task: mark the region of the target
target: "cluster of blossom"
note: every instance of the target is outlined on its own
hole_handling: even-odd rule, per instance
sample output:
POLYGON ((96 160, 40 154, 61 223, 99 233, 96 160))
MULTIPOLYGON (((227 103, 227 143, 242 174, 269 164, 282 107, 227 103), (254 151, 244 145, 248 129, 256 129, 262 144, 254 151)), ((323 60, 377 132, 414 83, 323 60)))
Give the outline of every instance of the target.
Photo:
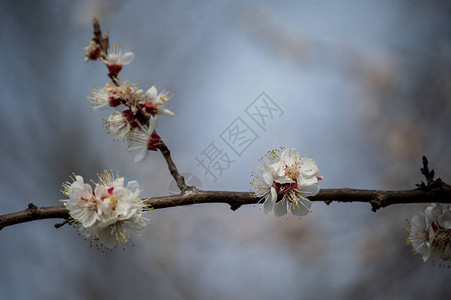
POLYGON ((74 226, 79 228, 81 234, 86 238, 90 238, 97 242, 98 247, 102 246, 110 249, 116 246, 117 243, 126 244, 130 235, 144 228, 151 221, 143 217, 143 211, 147 207, 141 198, 138 197, 141 191, 139 184, 135 181, 128 182, 127 186, 124 186, 124 178, 117 175, 116 178, 108 171, 104 171, 99 177, 99 182, 95 184, 95 189, 93 190, 90 184, 85 183, 83 177, 78 175, 74 175, 73 182, 65 182, 63 185, 63 194, 69 198, 61 201, 69 211, 74 226))
POLYGON ((112 81, 108 83, 103 87, 96 87, 88 98, 92 106, 92 110, 103 109, 110 107, 117 109, 108 118, 104 119, 104 125, 114 139, 126 139, 128 143, 128 150, 142 150, 135 156, 135 161, 143 161, 147 156, 148 150, 155 151, 157 150, 161 140, 155 131, 157 123, 157 115, 162 114, 173 116, 173 112, 166 108, 167 102, 171 97, 170 92, 165 90, 158 92, 154 85, 145 92, 128 81, 123 82, 117 78, 118 73, 122 70, 122 66, 131 63, 134 58, 134 54, 129 51, 125 51, 118 45, 109 47, 108 42, 108 36, 102 38, 99 26, 96 30, 96 20, 94 23, 94 37, 91 42, 85 49, 85 61, 99 60, 106 65, 109 71, 108 75, 112 81))
POLYGON ((430 258, 439 258, 445 261, 451 261, 451 211, 450 207, 443 208, 441 204, 431 204, 422 211, 413 216, 409 223, 410 225, 410 234, 407 239, 407 243, 412 245, 414 253, 418 253, 422 255, 425 263, 430 258))
POLYGON ((254 188, 253 192, 257 197, 261 197, 263 201, 264 213, 267 214, 274 210, 274 214, 278 217, 286 215, 289 210, 294 215, 299 217, 307 215, 310 211, 312 203, 307 197, 316 195, 320 189, 318 185, 318 180, 323 178, 315 176, 320 172, 314 160, 309 157, 301 157, 296 149, 288 149, 282 148, 269 151, 259 160, 263 162, 263 169, 261 169, 261 175, 256 175, 252 174, 253 179, 251 183, 254 188))

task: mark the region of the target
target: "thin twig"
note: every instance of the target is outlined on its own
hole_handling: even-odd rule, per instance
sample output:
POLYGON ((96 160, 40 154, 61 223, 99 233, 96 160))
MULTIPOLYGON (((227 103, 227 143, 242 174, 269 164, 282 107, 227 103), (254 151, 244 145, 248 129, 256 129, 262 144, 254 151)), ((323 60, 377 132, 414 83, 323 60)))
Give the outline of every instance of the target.
POLYGON ((420 184, 416 184, 416 186, 422 189, 427 190, 432 189, 436 187, 440 187, 442 184, 442 182, 440 178, 434 179, 435 174, 433 169, 429 171, 428 162, 426 156, 422 156, 422 161, 423 167, 419 169, 424 176, 426 180, 426 182, 421 182, 420 184))
POLYGON ((107 32, 103 37, 101 30, 99 22, 97 18, 93 18, 93 24, 94 32, 93 30, 94 35, 93 40, 99 45, 101 50, 104 54, 106 56, 108 55, 109 41, 109 37, 107 32))
POLYGON ((190 189, 194 189, 194 187, 188 187, 185 182, 184 177, 180 175, 172 159, 170 154, 170 150, 168 148, 162 140, 160 140, 158 147, 158 148, 162 154, 165 159, 168 166, 168 168, 172 176, 175 180, 179 189, 183 193, 188 190, 190 189))
POLYGON ((70 218, 68 218, 63 221, 64 222, 57 223, 53 226, 56 228, 59 228, 70 222, 70 218))
POLYGON ((108 76, 111 80, 115 86, 120 87, 119 81, 118 81, 117 77, 113 76, 112 74, 108 74, 108 76))

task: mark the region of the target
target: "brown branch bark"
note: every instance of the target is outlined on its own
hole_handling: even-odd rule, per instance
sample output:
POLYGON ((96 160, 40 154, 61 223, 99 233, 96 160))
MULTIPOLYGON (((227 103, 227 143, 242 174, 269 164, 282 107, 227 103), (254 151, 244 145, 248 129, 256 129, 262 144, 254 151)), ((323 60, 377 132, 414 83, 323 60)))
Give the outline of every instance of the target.
MULTIPOLYGON (((411 190, 395 191, 367 190, 342 188, 344 189, 323 189, 315 196, 310 198, 311 201, 317 202, 322 201, 328 204, 335 202, 340 202, 345 203, 356 202, 369 203, 374 211, 387 206, 397 204, 429 203, 433 202, 440 203, 451 203, 451 186, 443 183, 438 187, 430 188, 420 188, 411 190)), ((235 210, 244 205, 257 203, 261 200, 247 192, 211 191, 199 191, 194 189, 178 195, 158 197, 153 198, 147 201, 153 209, 158 209, 196 204, 211 203, 224 203, 230 205, 231 209, 235 210)), ((64 206, 52 207, 43 207, 39 208, 30 203, 28 209, 18 212, 0 216, 0 230, 5 227, 17 224, 36 220, 57 218, 66 219, 69 217, 68 211, 64 206)))
POLYGON ((187 186, 185 182, 184 177, 180 175, 172 159, 170 154, 170 150, 168 148, 162 140, 160 140, 158 147, 158 148, 162 154, 165 159, 168 166, 168 168, 172 176, 175 180, 179 189, 183 193, 188 190, 195 190, 195 187, 191 187, 187 186))
POLYGON ((3 215, 0 216, 0 230, 5 227, 26 222, 44 219, 48 219, 59 218, 66 219, 69 217, 68 210, 64 206, 48 207, 38 207, 31 203, 29 203, 28 208, 22 211, 17 212, 3 215))

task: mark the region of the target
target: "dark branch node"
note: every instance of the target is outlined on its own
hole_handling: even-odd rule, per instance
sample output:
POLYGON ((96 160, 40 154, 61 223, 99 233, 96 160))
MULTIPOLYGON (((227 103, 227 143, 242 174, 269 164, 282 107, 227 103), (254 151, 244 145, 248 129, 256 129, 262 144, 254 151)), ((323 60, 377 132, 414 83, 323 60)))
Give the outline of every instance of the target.
POLYGON ((28 204, 27 213, 32 214, 30 215, 36 214, 38 207, 32 203, 30 203, 28 204))
POLYGON ((371 200, 370 203, 372 207, 372 211, 374 212, 378 212, 376 211, 382 207, 382 206, 380 202, 381 201, 375 200, 371 200))
POLYGON ((56 228, 59 228, 70 222, 70 219, 67 219, 62 222, 54 224, 55 229, 56 228))
POLYGON ((438 179, 434 180, 435 173, 434 170, 429 170, 427 157, 423 155, 422 160, 423 166, 424 167, 420 168, 421 174, 423 174, 426 180, 426 183, 422 181, 420 184, 416 184, 416 185, 419 189, 428 190, 437 189, 435 188, 441 189, 442 185, 442 182, 440 178, 436 178, 438 179))
POLYGON ((241 204, 230 204, 230 209, 234 211, 235 211, 243 205, 241 204))

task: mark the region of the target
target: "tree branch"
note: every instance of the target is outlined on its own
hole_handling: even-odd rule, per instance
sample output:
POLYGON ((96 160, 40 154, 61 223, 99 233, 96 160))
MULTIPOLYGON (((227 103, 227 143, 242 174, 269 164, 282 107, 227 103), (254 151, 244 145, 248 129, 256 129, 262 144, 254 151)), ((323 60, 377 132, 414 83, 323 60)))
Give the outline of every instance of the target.
POLYGON ((159 143, 158 148, 164 157, 168 166, 168 168, 172 176, 175 180, 179 189, 183 194, 185 191, 192 190, 197 190, 195 187, 187 186, 185 182, 184 177, 180 175, 172 159, 170 154, 170 150, 168 148, 162 140, 160 140, 159 143))
MULTIPOLYGON (((424 189, 420 188, 411 190, 395 191, 367 190, 342 188, 344 189, 322 189, 316 196, 309 198, 312 201, 317 202, 322 201, 328 204, 335 202, 340 202, 344 203, 357 202, 367 203, 371 204, 373 212, 381 208, 396 204, 431 203, 451 203, 451 186, 441 181, 440 186, 429 189, 424 189)), ((222 203, 229 204, 232 210, 236 210, 243 205, 252 204, 256 204, 261 200, 253 194, 246 192, 212 191, 198 191, 197 189, 189 190, 184 189, 186 192, 178 195, 158 197, 152 198, 146 202, 154 209, 158 209, 204 203, 222 203)), ((68 211, 64 206, 54 207, 43 207, 39 208, 30 203, 28 209, 14 213, 0 216, 0 230, 5 227, 17 224, 36 220, 57 218, 68 219, 69 216, 68 211)))
POLYGON ((57 218, 68 219, 69 217, 68 210, 64 206, 50 207, 42 207, 40 208, 29 202, 28 208, 22 211, 17 212, 0 216, 0 230, 5 227, 26 222, 44 219, 50 219, 57 218))

